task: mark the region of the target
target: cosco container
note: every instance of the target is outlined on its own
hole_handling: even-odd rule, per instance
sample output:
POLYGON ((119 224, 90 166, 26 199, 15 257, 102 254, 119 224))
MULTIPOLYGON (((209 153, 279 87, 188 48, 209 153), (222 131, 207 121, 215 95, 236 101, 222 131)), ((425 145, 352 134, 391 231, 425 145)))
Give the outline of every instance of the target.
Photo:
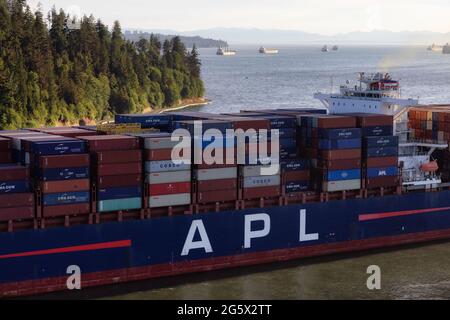
POLYGON ((44 206, 48 206, 63 205, 71 204, 86 203, 90 201, 90 193, 88 192, 74 192, 70 193, 65 193, 49 194, 45 194, 43 197, 43 202, 44 206))
POLYGON ((164 129, 169 128, 171 120, 171 116, 167 114, 123 114, 115 116, 115 124, 125 124, 136 123, 140 124, 142 128, 153 128, 164 129))
POLYGON ((83 167, 81 168, 65 168, 57 169, 59 168, 53 169, 40 169, 38 174, 38 178, 42 181, 53 181, 64 180, 85 179, 89 178, 90 171, 89 167, 83 167))
POLYGON ((108 200, 98 201, 97 204, 97 208, 98 212, 102 213, 107 212, 111 212, 127 210, 137 210, 142 208, 142 201, 141 197, 135 197, 137 198, 122 199, 108 200))
POLYGON ((337 140, 338 138, 339 140, 346 139, 360 139, 361 137, 361 129, 357 128, 345 128, 341 129, 320 129, 316 132, 318 132, 318 137, 321 139, 337 140))
POLYGON ((333 150, 352 149, 361 149, 362 145, 362 143, 361 139, 343 139, 341 140, 320 140, 319 143, 319 148, 325 150, 333 150))
POLYGON ((191 172, 190 170, 188 171, 164 172, 156 173, 151 173, 147 175, 147 183, 152 184, 172 183, 181 182, 190 182, 192 178, 191 176, 191 172))
POLYGON ((152 173, 161 172, 187 171, 191 169, 191 164, 181 163, 175 163, 171 160, 167 160, 169 161, 147 161, 145 164, 146 172, 152 173))
POLYGON ((0 194, 15 193, 25 193, 30 192, 30 185, 29 181, 25 180, 26 181, 12 181, 0 182, 0 194))
POLYGON ((237 178, 237 167, 231 167, 231 168, 209 169, 204 169, 196 170, 194 173, 196 177, 197 180, 202 181, 209 180, 224 179, 228 179, 237 178))
POLYGON ((333 192, 344 191, 357 190, 361 189, 361 181, 360 179, 357 179, 353 180, 337 181, 323 182, 322 185, 322 190, 325 192, 333 192))
POLYGON ((185 194, 166 195, 160 196, 153 196, 149 198, 149 204, 150 208, 169 207, 176 206, 189 205, 191 202, 191 196, 190 192, 185 194))
POLYGON ((399 175, 399 171, 397 166, 393 167, 379 168, 368 168, 367 171, 367 177, 369 178, 373 178, 391 176, 397 176, 399 175))
POLYGON ((142 190, 141 186, 133 186, 129 187, 118 187, 102 189, 100 189, 99 188, 97 197, 99 201, 107 200, 112 200, 132 198, 137 198, 142 196, 142 190))
POLYGON ((251 188, 266 187, 279 186, 281 182, 281 179, 279 175, 272 175, 274 176, 270 176, 250 177, 244 178, 244 188, 251 188))

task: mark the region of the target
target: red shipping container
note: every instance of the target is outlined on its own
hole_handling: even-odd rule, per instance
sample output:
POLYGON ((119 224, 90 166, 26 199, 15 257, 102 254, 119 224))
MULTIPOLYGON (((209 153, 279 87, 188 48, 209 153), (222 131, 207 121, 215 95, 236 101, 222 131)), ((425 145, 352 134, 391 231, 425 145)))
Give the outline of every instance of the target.
POLYGON ((199 203, 211 203, 220 202, 233 201, 237 200, 237 191, 236 189, 232 189, 230 190, 211 191, 203 192, 199 192, 197 195, 197 199, 199 203))
POLYGON ((359 127, 363 127, 362 128, 366 127, 385 126, 392 126, 394 121, 394 120, 393 116, 386 115, 368 114, 366 115, 356 115, 358 128, 359 127))
POLYGON ((142 162, 135 162, 131 163, 109 164, 101 165, 97 166, 97 175, 100 176, 109 176, 126 175, 141 174, 143 170, 142 166, 142 162))
POLYGON ((160 196, 164 195, 181 194, 191 193, 191 183, 189 182, 182 182, 178 183, 174 183, 158 184, 149 185, 149 192, 150 196, 160 196))
POLYGON ((90 204, 75 204, 73 205, 65 205, 51 206, 43 207, 42 212, 43 210, 43 216, 44 218, 53 217, 57 217, 74 215, 78 215, 89 214, 90 212, 90 204))
POLYGON ((6 221, 15 220, 34 219, 35 215, 35 210, 34 206, 29 206, 25 207, 9 208, 4 209, 0 209, 0 221, 4 222, 6 221))
POLYGON ((9 151, 11 148, 11 143, 10 139, 0 137, 0 152, 9 151))
POLYGON ((281 195, 280 187, 276 186, 277 187, 267 187, 251 188, 247 188, 243 189, 243 199, 246 200, 265 198, 270 198, 277 197, 281 195))
POLYGON ((330 160, 336 160, 357 159, 361 159, 362 156, 361 149, 353 149, 349 150, 332 150, 328 151, 322 150, 319 153, 321 159, 330 160))
POLYGON ((366 161, 366 166, 369 168, 376 168, 391 167, 398 166, 399 162, 399 161, 398 157, 380 157, 378 158, 368 158, 366 161))
POLYGON ((34 205, 34 194, 32 193, 15 193, 17 194, 12 194, 0 195, 0 208, 26 207, 29 207, 34 205))
POLYGON ((200 192, 216 191, 225 190, 232 190, 232 189, 236 190, 237 188, 237 179, 220 179, 222 180, 202 181, 197 181, 197 191, 200 192))
POLYGON ((327 129, 348 128, 355 128, 356 126, 356 118, 352 116, 331 116, 319 115, 321 116, 317 116, 318 122, 317 126, 318 128, 327 129))
POLYGON ((77 154, 73 155, 69 155, 47 156, 43 156, 39 157, 39 162, 40 168, 48 169, 55 168, 69 168, 86 167, 90 166, 90 158, 89 154, 77 154))
POLYGON ((398 177, 379 177, 377 178, 371 178, 366 180, 366 188, 369 189, 373 188, 390 187, 394 187, 399 185, 399 181, 398 177))
POLYGON ((86 191, 90 191, 90 183, 89 179, 82 179, 78 180, 57 181, 45 182, 40 182, 40 186, 43 193, 58 193, 69 192, 86 191))
POLYGON ((12 161, 12 156, 11 152, 7 151, 8 152, 0 152, 0 163, 11 163, 12 161))
POLYGON ((300 171, 286 172, 284 173, 285 181, 286 182, 291 182, 306 181, 310 179, 310 171, 308 170, 304 170, 306 171, 300 171))
POLYGON ((330 170, 347 170, 361 168, 361 163, 362 165, 361 159, 356 159, 334 160, 326 161, 328 160, 318 160, 317 167, 320 168, 326 168, 330 170))
POLYGON ((227 168, 236 167, 236 164, 232 164, 228 165, 224 164, 225 165, 214 164, 210 165, 204 164, 200 164, 202 165, 196 165, 196 167, 195 168, 200 170, 211 169, 216 169, 227 168))
POLYGON ((13 166, 0 167, 0 181, 13 181, 28 180, 30 176, 30 173, 28 167, 18 166, 15 165, 13 166))
POLYGON ((134 186, 143 184, 142 183, 142 175, 140 174, 135 174, 133 175, 122 175, 106 176, 98 177, 97 184, 98 188, 104 188, 123 187, 134 186))
POLYGON ((123 150, 125 151, 119 150, 121 151, 107 151, 99 152, 95 153, 95 160, 97 164, 112 164, 123 163, 142 162, 142 150, 123 150))
POLYGON ((140 148, 139 139, 136 137, 127 136, 119 135, 99 135, 97 136, 84 136, 79 138, 86 141, 87 141, 90 152, 101 151, 110 151, 127 150, 138 149, 140 148))

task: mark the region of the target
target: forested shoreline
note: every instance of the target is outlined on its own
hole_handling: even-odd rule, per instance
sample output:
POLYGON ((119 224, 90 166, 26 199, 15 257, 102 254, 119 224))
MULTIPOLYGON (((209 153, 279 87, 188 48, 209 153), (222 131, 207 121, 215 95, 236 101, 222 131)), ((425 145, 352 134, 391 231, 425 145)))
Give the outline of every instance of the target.
POLYGON ((162 108, 177 105, 183 100, 203 97, 204 87, 200 75, 201 65, 195 45, 189 52, 178 37, 161 43, 156 36, 140 40, 136 43, 125 40, 119 22, 115 22, 111 30, 104 24, 90 15, 74 22, 64 11, 53 9, 46 15, 41 11, 32 12, 24 0, 0 0, 0 129, 76 123, 81 119, 94 120, 109 119, 116 113, 138 113, 148 108, 162 108))

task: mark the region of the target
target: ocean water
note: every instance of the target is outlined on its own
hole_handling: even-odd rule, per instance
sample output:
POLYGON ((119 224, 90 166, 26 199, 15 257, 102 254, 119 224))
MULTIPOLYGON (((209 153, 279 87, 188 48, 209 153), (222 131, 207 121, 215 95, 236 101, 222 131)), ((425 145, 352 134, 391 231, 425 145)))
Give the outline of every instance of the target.
MULTIPOLYGON (((450 241, 425 245, 374 251, 362 254, 340 255, 322 258, 309 259, 293 262, 186 276, 138 283, 112 288, 105 293, 104 289, 96 290, 90 297, 101 297, 111 299, 324 299, 450 299, 450 241), (367 268, 375 264, 381 268, 381 290, 368 290, 366 283, 368 277, 367 268)), ((195 109, 213 112, 237 112, 242 109, 281 108, 286 107, 321 107, 320 103, 311 97, 317 91, 330 91, 332 87, 337 91, 339 84, 356 79, 357 72, 388 72, 395 78, 401 79, 403 95, 407 97, 419 97, 422 103, 450 103, 450 56, 429 52, 423 47, 342 47, 336 52, 322 53, 318 46, 294 47, 280 47, 280 55, 259 55, 257 47, 244 46, 233 48, 238 50, 238 55, 233 57, 215 56, 215 49, 200 50, 203 66, 203 77, 206 87, 206 96, 213 101, 209 105, 195 109)))

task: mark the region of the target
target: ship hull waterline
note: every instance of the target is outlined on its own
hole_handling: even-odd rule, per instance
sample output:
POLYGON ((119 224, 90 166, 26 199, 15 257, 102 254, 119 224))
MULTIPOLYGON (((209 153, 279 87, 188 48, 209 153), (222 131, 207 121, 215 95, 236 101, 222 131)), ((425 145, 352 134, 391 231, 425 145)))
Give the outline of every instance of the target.
POLYGON ((302 258, 388 247, 450 238, 450 191, 440 191, 364 199, 344 200, 279 207, 264 208, 186 216, 180 216, 72 227, 24 231, 0 234, 0 295, 4 297, 32 295, 67 290, 68 268, 76 265, 81 271, 81 283, 83 288, 133 281, 282 261, 294 260, 302 258))

